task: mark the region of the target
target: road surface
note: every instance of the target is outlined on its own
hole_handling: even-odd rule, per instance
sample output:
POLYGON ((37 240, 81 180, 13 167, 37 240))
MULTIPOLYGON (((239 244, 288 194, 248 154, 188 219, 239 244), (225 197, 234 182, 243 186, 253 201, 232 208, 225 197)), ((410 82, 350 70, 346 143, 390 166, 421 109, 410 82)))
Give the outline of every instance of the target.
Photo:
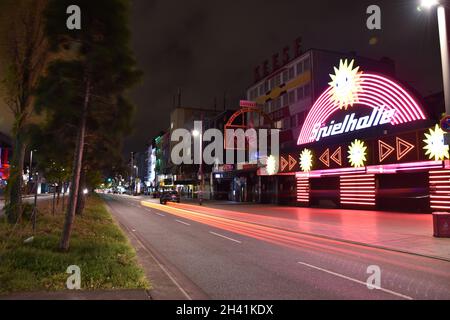
POLYGON ((320 238, 226 218, 158 205, 150 207, 143 206, 139 200, 127 196, 105 195, 105 199, 111 211, 118 221, 138 238, 140 243, 154 253, 186 299, 267 299, 271 300, 286 299, 450 299, 450 262, 441 260, 385 250, 320 238), (377 276, 379 271, 381 283, 377 283, 373 276, 368 283, 374 285, 380 284, 379 288, 368 289, 367 281, 371 275, 377 276))

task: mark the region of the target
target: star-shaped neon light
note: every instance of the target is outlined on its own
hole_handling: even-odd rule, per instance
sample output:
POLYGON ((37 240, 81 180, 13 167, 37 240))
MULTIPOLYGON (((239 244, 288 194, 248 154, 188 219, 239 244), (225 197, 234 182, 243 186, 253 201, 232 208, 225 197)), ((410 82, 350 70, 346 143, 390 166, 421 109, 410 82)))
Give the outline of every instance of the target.
POLYGON ((307 149, 304 149, 300 155, 300 166, 302 170, 302 171, 307 172, 311 171, 313 163, 313 156, 311 150, 307 149))
POLYGON ((425 144, 424 148, 426 152, 425 154, 428 155, 429 159, 433 159, 437 161, 440 160, 449 159, 449 146, 444 144, 444 131, 436 123, 434 130, 431 128, 429 129, 429 133, 425 133, 426 140, 422 140, 426 143, 425 144))
POLYGON ((367 147, 366 147, 364 142, 360 140, 357 139, 353 141, 349 147, 348 153, 349 153, 348 157, 350 164, 354 167, 363 167, 366 160, 367 160, 366 155, 367 157, 367 147))
POLYGON ((334 67, 335 75, 330 74, 332 81, 328 84, 332 87, 331 94, 331 101, 337 106, 341 109, 347 109, 348 106, 352 106, 358 102, 358 93, 362 91, 361 81, 361 76, 362 72, 359 72, 359 67, 353 68, 354 64, 354 59, 349 64, 346 58, 345 60, 340 60, 339 68, 334 67))

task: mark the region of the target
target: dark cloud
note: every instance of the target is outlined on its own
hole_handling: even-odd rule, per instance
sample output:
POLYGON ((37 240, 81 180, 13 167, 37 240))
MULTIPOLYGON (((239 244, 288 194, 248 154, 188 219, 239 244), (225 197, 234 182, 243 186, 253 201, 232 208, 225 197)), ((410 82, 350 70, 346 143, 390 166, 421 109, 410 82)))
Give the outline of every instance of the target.
POLYGON ((229 106, 236 106, 239 98, 244 97, 246 88, 252 84, 253 67, 280 50, 287 44, 291 44, 297 36, 302 36, 304 48, 319 48, 345 52, 356 51, 361 55, 376 58, 388 56, 396 60, 398 75, 425 95, 441 90, 440 65, 437 24, 435 14, 416 11, 418 0, 395 0, 373 1, 360 0, 258 1, 254 0, 224 1, 211 0, 207 1, 134 0, 132 15, 133 44, 139 64, 145 75, 142 85, 134 90, 132 96, 137 108, 134 134, 127 139, 126 151, 143 149, 146 141, 169 126, 169 115, 177 89, 182 88, 182 105, 211 108, 215 97, 222 108, 223 92, 227 92, 229 106), (366 8, 372 4, 378 4, 382 10, 382 30, 375 32, 366 29, 366 8), (369 43, 375 35, 378 40, 375 45, 369 43))

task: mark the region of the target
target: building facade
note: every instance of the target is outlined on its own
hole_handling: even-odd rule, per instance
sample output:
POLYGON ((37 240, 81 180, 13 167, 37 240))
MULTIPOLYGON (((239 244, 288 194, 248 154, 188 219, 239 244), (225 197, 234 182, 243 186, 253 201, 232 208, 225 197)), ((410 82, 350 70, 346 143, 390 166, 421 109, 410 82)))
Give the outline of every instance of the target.
POLYGON ((315 98, 294 138, 295 146, 284 149, 279 157, 277 177, 289 177, 295 180, 295 187, 292 195, 299 206, 321 206, 343 208, 420 211, 425 212, 450 209, 450 174, 449 147, 445 139, 445 134, 439 124, 440 116, 444 111, 444 106, 435 95, 424 100, 411 88, 388 73, 375 72, 358 65, 357 60, 343 56, 335 66, 329 70, 329 82, 315 98))
MULTIPOLYGON (((255 103, 274 121, 274 127, 280 129, 280 152, 287 152, 296 149, 296 140, 308 114, 313 104, 330 81, 330 74, 343 58, 355 60, 357 64, 366 70, 393 76, 395 75, 395 66, 393 61, 387 58, 376 60, 358 56, 352 52, 345 54, 325 50, 311 49, 299 55, 252 85, 247 91, 247 98, 255 103)), ((282 175, 274 177, 265 177, 261 183, 261 202, 296 204, 295 190, 296 182, 295 177, 288 175, 282 175)), ((258 114, 252 114, 253 118, 248 120, 258 126, 263 119, 258 114)))

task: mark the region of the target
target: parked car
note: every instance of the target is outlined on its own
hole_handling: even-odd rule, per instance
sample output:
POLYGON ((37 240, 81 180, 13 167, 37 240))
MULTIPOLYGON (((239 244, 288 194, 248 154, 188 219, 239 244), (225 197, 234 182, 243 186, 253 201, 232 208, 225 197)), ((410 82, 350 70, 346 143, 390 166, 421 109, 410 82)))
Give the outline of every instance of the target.
POLYGON ((159 191, 156 191, 152 192, 151 196, 156 199, 157 197, 158 199, 161 195, 159 191))
POLYGON ((165 204, 168 202, 175 202, 180 203, 180 196, 178 192, 176 191, 169 191, 161 194, 160 198, 160 202, 161 204, 165 204))

